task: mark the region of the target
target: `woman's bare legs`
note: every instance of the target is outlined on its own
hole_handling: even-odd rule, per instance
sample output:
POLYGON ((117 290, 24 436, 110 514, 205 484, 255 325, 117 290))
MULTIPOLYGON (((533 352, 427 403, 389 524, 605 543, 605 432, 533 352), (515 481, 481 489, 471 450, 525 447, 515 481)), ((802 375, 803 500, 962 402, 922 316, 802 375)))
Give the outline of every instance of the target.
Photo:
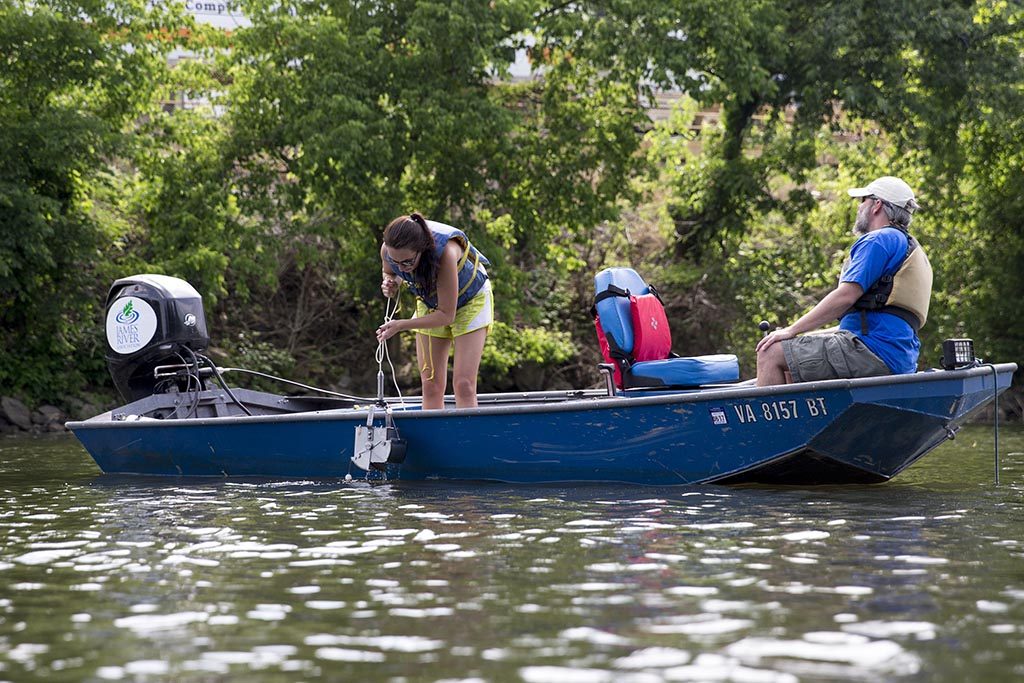
POLYGON ((422 409, 440 409, 444 407, 444 397, 446 386, 449 354, 451 347, 451 340, 429 336, 417 333, 416 338, 417 357, 420 371, 422 390, 422 409))
POLYGON ((457 408, 477 407, 477 378, 483 350, 487 335, 487 327, 457 337, 455 341, 455 353, 453 373, 453 386, 457 408))

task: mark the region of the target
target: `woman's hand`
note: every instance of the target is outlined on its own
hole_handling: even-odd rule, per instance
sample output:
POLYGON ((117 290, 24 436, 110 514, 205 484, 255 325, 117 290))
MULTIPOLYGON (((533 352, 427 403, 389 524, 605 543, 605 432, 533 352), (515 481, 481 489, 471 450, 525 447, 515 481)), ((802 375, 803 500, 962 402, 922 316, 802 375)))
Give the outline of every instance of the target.
POLYGON ((382 280, 381 289, 383 294, 388 298, 393 298, 398 293, 400 286, 400 282, 399 278, 392 276, 384 275, 382 280))
POLYGON ((404 324, 406 320, 391 320, 383 324, 378 328, 376 333, 378 342, 383 342, 401 331, 405 328, 404 324))

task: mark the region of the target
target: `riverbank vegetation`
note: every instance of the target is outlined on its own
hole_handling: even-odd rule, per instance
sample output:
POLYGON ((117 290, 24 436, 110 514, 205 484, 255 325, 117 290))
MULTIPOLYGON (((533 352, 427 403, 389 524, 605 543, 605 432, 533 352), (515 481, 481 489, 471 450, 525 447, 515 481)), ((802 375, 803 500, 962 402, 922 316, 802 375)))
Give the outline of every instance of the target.
MULTIPOLYGON (((607 265, 632 265, 665 295, 677 353, 736 352, 745 376, 752 376, 759 319, 784 325, 832 287, 849 242, 855 207, 844 191, 884 174, 900 175, 917 190, 922 208, 911 227, 936 269, 930 320, 922 331, 922 367, 938 366, 942 338, 970 336, 985 359, 1021 362, 1024 350, 1018 307, 1024 283, 1024 9, 1003 1, 795 3, 777 0, 547 2, 540 0, 350 2, 241 1, 237 7, 251 21, 230 31, 195 22, 182 5, 125 0, 0 1, 0 393, 70 408, 68 398, 86 396, 94 405, 115 400, 105 369, 102 308, 108 286, 117 278, 147 271, 185 278, 202 293, 218 359, 334 389, 373 393, 375 330, 384 312, 377 257, 383 225, 411 209, 463 228, 492 262, 498 318, 481 370, 481 390, 596 385, 597 346, 589 313, 593 274, 607 265), (517 55, 527 55, 532 75, 515 72, 517 55)), ((404 388, 417 386, 411 339, 399 340, 392 349, 404 388)), ((1021 400, 1009 396, 1003 408, 1019 416, 1021 400)))

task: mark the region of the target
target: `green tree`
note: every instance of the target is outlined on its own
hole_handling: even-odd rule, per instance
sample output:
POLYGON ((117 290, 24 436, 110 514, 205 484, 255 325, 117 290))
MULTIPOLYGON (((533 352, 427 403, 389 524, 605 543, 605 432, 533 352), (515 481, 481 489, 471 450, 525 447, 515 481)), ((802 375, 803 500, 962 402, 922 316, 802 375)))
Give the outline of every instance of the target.
MULTIPOLYGON (((541 80, 520 86, 506 78, 517 47, 534 30, 533 13, 538 3, 511 0, 459 4, 422 2, 370 3, 336 2, 317 7, 259 2, 245 4, 253 28, 239 32, 227 58, 233 84, 227 97, 241 213, 263 219, 253 238, 279 257, 274 286, 288 293, 284 301, 302 303, 313 286, 317 303, 330 311, 324 320, 308 316, 277 329, 261 328, 265 334, 285 342, 290 350, 336 364, 355 365, 372 352, 372 329, 380 312, 378 249, 381 229, 392 216, 415 209, 463 227, 493 262, 500 316, 518 324, 545 323, 545 302, 531 299, 549 263, 561 267, 591 225, 613 215, 636 163, 637 127, 643 113, 633 84, 605 80, 593 67, 559 52, 546 59, 541 80), (333 343, 339 337, 360 338, 362 343, 339 350, 333 343)), ((488 357, 506 358, 514 349, 498 349, 488 357)), ((282 321, 286 303, 269 320, 282 321)))
POLYGON ((346 368, 360 387, 370 386, 373 330, 384 308, 377 286, 380 229, 395 215, 415 209, 462 227, 492 260, 500 322, 485 355, 484 383, 596 381, 593 332, 587 312, 596 268, 629 263, 660 284, 668 299, 678 351, 734 350, 750 369, 756 321, 796 316, 831 287, 850 238, 851 208, 843 190, 885 172, 902 175, 918 189, 924 206, 912 226, 936 269, 936 294, 923 341, 932 360, 941 337, 970 334, 987 356, 1017 358, 1024 348, 1012 308, 1023 283, 1022 168, 1022 10, 1018 3, 872 0, 817 5, 787 0, 664 0, 498 1, 242 2, 252 26, 230 32, 197 26, 171 7, 153 8, 139 0, 0 1, 0 387, 33 398, 55 397, 103 377, 100 303, 111 279, 144 270, 185 277, 205 295, 214 341, 236 362, 327 381, 346 368), (648 112, 665 93, 679 97, 680 109, 664 123, 652 124, 648 112), (523 81, 509 76, 518 49, 528 53, 533 73, 523 81), (693 118, 698 111, 718 111, 717 120, 693 131, 693 118), (184 96, 195 106, 162 109, 159 102, 184 96), (172 47, 189 52, 171 68, 165 59, 172 47))
MULTIPOLYGON (((846 188, 885 173, 903 175, 918 189, 924 206, 913 227, 931 255, 937 278, 931 321, 924 331, 927 362, 937 363, 939 339, 967 333, 979 338, 979 349, 996 349, 1013 359, 1024 349, 1019 335, 1008 329, 1005 302, 1019 298, 1021 269, 1019 204, 1020 122, 1022 83, 1022 10, 1018 3, 946 2, 911 6, 893 2, 857 2, 817 5, 775 1, 726 5, 713 19, 699 14, 698 5, 679 15, 678 33, 660 43, 691 36, 707 50, 684 51, 690 77, 674 83, 704 105, 718 104, 721 125, 701 132, 701 154, 661 159, 666 168, 682 168, 664 178, 674 190, 664 201, 674 222, 678 260, 705 264, 714 302, 737 315, 728 338, 743 352, 753 344, 755 322, 761 315, 781 320, 797 315, 833 285, 839 256, 849 243, 846 188)), ((647 43, 649 56, 664 53, 655 34, 647 43)), ((675 5, 666 2, 640 14, 650 17, 675 5)), ((666 70, 670 80, 685 65, 677 64, 666 70)))
POLYGON ((106 208, 92 201, 110 179, 108 162, 123 145, 127 128, 152 103, 155 81, 162 68, 169 42, 152 38, 167 24, 168 12, 149 8, 142 0, 28 2, 20 0, 1 0, 0 5, 0 307, 0 387, 35 400, 55 398, 80 388, 101 357, 97 322, 100 316, 96 306, 108 281, 107 246, 118 239, 117 224, 105 221, 106 208))

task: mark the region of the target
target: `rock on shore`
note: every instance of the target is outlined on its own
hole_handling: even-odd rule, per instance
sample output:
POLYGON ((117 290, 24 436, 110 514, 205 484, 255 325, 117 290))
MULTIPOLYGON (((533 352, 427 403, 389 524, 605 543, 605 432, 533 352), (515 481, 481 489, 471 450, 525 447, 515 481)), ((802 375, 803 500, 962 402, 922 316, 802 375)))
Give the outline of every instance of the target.
POLYGON ((0 433, 5 434, 20 432, 40 433, 45 432, 59 432, 65 430, 64 424, 68 416, 60 409, 51 405, 43 405, 34 410, 30 410, 24 403, 14 397, 2 396, 0 400, 0 433))

